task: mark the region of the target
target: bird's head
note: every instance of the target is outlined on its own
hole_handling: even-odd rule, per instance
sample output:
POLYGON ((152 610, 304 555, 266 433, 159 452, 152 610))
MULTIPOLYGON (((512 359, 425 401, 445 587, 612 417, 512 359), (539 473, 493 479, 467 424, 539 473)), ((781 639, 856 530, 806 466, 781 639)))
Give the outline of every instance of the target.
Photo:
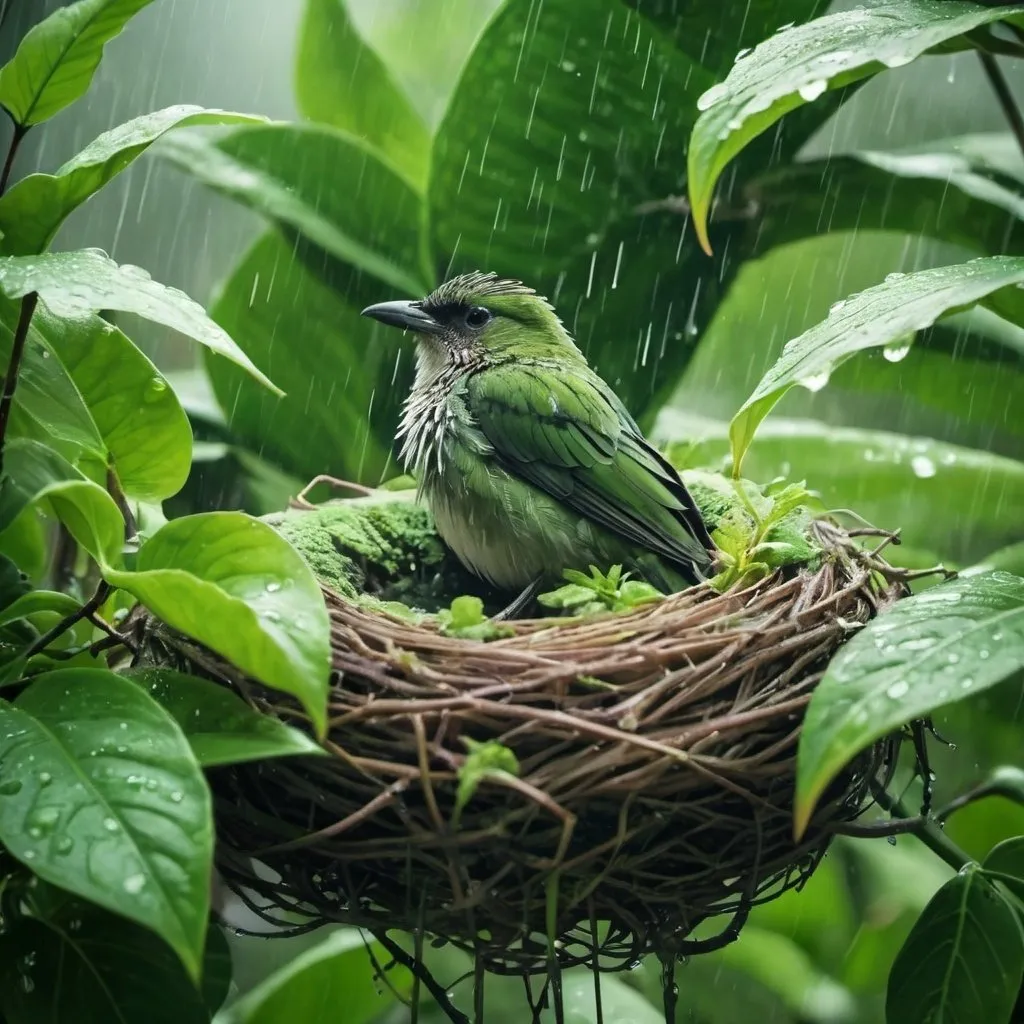
POLYGON ((520 282, 488 273, 473 272, 447 281, 421 300, 384 302, 367 307, 361 314, 389 325, 415 332, 418 342, 432 352, 460 362, 502 354, 525 354, 581 357, 578 350, 548 301, 520 282))

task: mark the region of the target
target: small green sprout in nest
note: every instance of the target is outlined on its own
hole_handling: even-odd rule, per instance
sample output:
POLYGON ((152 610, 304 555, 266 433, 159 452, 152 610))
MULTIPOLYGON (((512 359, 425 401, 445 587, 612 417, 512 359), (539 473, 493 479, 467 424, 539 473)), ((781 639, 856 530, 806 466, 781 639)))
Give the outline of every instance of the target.
MULTIPOLYGON (((665 598, 611 566, 574 573, 540 600, 551 617, 497 624, 488 618, 504 601, 466 574, 435 536, 429 514, 408 491, 385 492, 267 517, 304 554, 321 579, 331 616, 334 669, 325 757, 284 759, 217 769, 213 774, 220 873, 269 922, 350 923, 370 929, 444 1001, 444 991, 392 937, 397 932, 454 944, 474 955, 482 971, 529 975, 585 963, 620 970, 652 951, 665 961, 733 939, 751 906, 804 881, 821 856, 835 828, 857 816, 873 786, 889 781, 897 738, 866 751, 832 783, 802 839, 793 838, 795 752, 805 707, 829 660, 848 635, 905 592, 904 578, 877 555, 889 534, 871 552, 829 519, 813 517, 808 491, 794 486, 764 488, 694 471, 683 475, 723 553, 723 571, 713 580, 665 598), (733 921, 722 935, 697 942, 690 934, 703 920, 730 913, 733 921)), ((208 659, 203 664, 263 712, 309 728, 299 705, 208 659)))

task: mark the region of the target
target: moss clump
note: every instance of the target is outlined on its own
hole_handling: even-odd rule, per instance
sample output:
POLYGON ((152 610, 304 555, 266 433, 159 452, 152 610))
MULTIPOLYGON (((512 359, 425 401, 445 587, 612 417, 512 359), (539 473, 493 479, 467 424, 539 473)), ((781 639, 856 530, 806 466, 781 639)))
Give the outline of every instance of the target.
POLYGON ((390 491, 380 490, 369 496, 327 503, 310 510, 294 509, 266 516, 263 520, 280 532, 303 556, 321 583, 352 601, 366 597, 381 602, 400 602, 405 605, 433 611, 448 604, 452 594, 471 592, 490 597, 476 577, 470 576, 441 542, 434 529, 428 509, 416 501, 413 490, 390 491))

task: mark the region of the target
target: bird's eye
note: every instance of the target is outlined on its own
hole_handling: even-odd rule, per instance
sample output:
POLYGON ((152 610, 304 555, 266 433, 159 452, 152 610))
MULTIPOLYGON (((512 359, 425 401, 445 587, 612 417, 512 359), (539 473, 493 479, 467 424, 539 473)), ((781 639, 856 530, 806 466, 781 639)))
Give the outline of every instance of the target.
POLYGON ((465 319, 466 324, 471 328, 478 329, 486 325, 492 317, 490 311, 483 307, 473 307, 468 310, 465 319))

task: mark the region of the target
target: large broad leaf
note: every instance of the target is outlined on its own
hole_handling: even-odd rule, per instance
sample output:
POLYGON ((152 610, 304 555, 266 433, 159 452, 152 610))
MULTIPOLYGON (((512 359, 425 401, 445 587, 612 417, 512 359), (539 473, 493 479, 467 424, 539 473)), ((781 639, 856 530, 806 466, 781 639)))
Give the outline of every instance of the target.
POLYGON ((193 125, 217 125, 263 121, 260 117, 184 105, 179 105, 138 117, 104 133, 59 169, 55 174, 34 173, 19 181, 0 200, 0 254, 23 255, 40 252, 48 246, 62 223, 73 211, 125 169, 153 143, 171 129, 193 125))
POLYGON ((0 257, 0 290, 10 298, 17 299, 36 292, 55 315, 72 317, 105 310, 133 313, 182 333, 245 369, 257 380, 272 390, 278 390, 252 363, 227 333, 211 320, 201 306, 182 292, 156 282, 143 269, 129 265, 120 266, 100 250, 88 249, 72 252, 49 253, 28 257, 0 257))
POLYGON ((1001 170, 996 174, 990 161, 1006 157, 1006 143, 1015 141, 1004 132, 937 141, 928 145, 890 152, 868 151, 798 163, 768 171, 744 186, 743 195, 758 208, 756 251, 761 253, 784 243, 830 231, 860 232, 878 230, 923 235, 962 246, 983 255, 1014 254, 1024 249, 1024 202, 1020 188, 1001 170))
POLYGON ((30 30, 23 39, 13 59, 0 70, 0 102, 17 124, 24 126, 34 125, 46 120, 79 98, 87 91, 101 59, 105 43, 120 33, 126 23, 153 0, 80 0, 59 9, 30 30))
POLYGON ((0 532, 7 530, 24 510, 45 501, 79 544, 102 565, 118 563, 124 538, 124 523, 116 504, 104 488, 86 478, 58 454, 40 442, 19 439, 6 442, 4 453, 4 476, 0 484, 0 532))
POLYGON ((206 930, 213 842, 210 797, 200 769, 183 734, 171 716, 134 683, 101 669, 64 669, 41 676, 12 705, 0 702, 0 752, 6 781, 0 787, 0 838, 10 852, 45 880, 153 930, 170 945, 194 979, 200 974, 206 930))
MULTIPOLYGON (((102 436, 80 393, 60 360, 55 358, 38 329, 43 317, 43 309, 37 304, 23 353, 13 404, 8 437, 29 437, 61 447, 71 459, 83 451, 104 463, 108 454, 102 436)), ((10 359, 14 334, 20 315, 20 304, 0 296, 0 362, 5 372, 10 359)))
POLYGON ((867 349, 909 344, 908 335, 927 327, 946 314, 968 308, 1000 291, 1024 282, 1024 258, 989 257, 950 267, 941 267, 910 274, 890 274, 885 282, 835 304, 828 318, 788 343, 782 354, 733 418, 730 428, 735 473, 739 474, 743 457, 760 422, 791 387, 799 384, 816 391, 826 385, 833 368, 854 354, 867 349))
MULTIPOLYGON (((339 929, 282 968, 251 992, 218 1015, 218 1024, 286 1024, 301 1020, 320 1021, 325 1008, 344 1007, 344 1024, 365 1024, 378 1018, 391 1004, 391 1000, 383 998, 370 955, 371 950, 379 962, 384 956, 383 948, 355 929, 339 929)), ((409 987, 409 976, 404 967, 389 971, 389 983, 401 991, 409 987)))
POLYGON ((140 548, 134 571, 105 571, 106 579, 133 594, 164 622, 228 659, 235 668, 272 687, 294 695, 301 702, 319 733, 325 725, 327 689, 331 662, 329 618, 320 588, 302 557, 273 528, 240 512, 217 512, 188 516, 169 522, 140 548))
POLYGON ((216 140, 201 132, 178 133, 165 140, 157 152, 203 182, 248 205, 287 228, 292 229, 333 256, 378 278, 383 284, 418 297, 430 290, 432 273, 423 257, 422 200, 415 190, 362 141, 331 128, 305 124, 276 124, 235 131, 216 140))
POLYGON ((201 991, 184 971, 171 950, 149 931, 90 906, 72 902, 44 920, 21 919, 0 940, 0 1005, 8 1024, 52 1024, 72 1020, 79 1024, 133 1024, 144 1021, 154 1024, 208 1024, 211 1013, 223 1003, 231 978, 231 959, 224 936, 215 925, 208 929, 201 991))
POLYGON ((235 437, 306 481, 323 472, 376 485, 387 465, 402 400, 410 382, 413 362, 409 339, 375 326, 359 315, 362 307, 393 295, 352 270, 325 262, 317 275, 295 258, 293 248, 274 233, 262 237, 238 265, 211 305, 211 313, 288 393, 283 399, 273 396, 221 360, 208 360, 207 367, 218 399, 235 437))
POLYGON ((944 885, 919 918, 896 959, 890 975, 886 1001, 886 1018, 889 1024, 902 1024, 913 1021, 985 1022, 989 1024, 1009 1024, 1024 972, 1024 930, 1016 911, 973 864, 944 885))
MULTIPOLYGON (((1020 508, 1024 507, 1024 463, 985 451, 885 431, 833 426, 812 420, 794 420, 771 417, 761 426, 744 460, 744 470, 751 480, 767 481, 780 477, 806 480, 828 509, 851 509, 879 528, 899 530, 904 546, 933 553, 933 559, 965 564, 1020 536, 1020 508)), ((666 413, 659 422, 659 436, 672 439, 666 448, 670 459, 681 468, 713 467, 728 472, 731 466, 727 424, 666 413)), ((887 555, 899 559, 902 548, 890 549, 887 555)))
POLYGON ((176 493, 187 479, 191 462, 192 436, 190 424, 172 388, 152 363, 122 332, 95 314, 59 318, 46 309, 38 309, 33 321, 33 330, 54 357, 47 364, 59 363, 66 367, 102 436, 109 465, 115 470, 125 494, 136 500, 158 502, 176 493))
POLYGON ((1001 571, 961 577, 902 600, 867 625, 840 649, 814 692, 805 717, 798 750, 797 785, 794 816, 797 834, 802 833, 817 801, 829 783, 856 754, 909 721, 926 716, 939 707, 975 695, 1024 669, 1024 579, 1001 571))
POLYGON ((199 763, 205 768, 284 756, 324 754, 323 749, 308 736, 270 715, 256 711, 226 687, 207 680, 169 670, 147 669, 132 673, 129 677, 140 684, 176 719, 186 736, 199 763))
POLYGON ((349 16, 345 0, 306 0, 306 10, 300 33, 296 67, 296 96, 300 111, 306 118, 341 129, 366 140, 383 153, 412 181, 422 185, 425 181, 431 140, 425 125, 376 53, 364 42, 349 16))
MULTIPOLYGON (((523 280, 551 298, 588 357, 638 415, 656 403, 656 392, 674 384, 739 257, 733 246, 729 266, 714 267, 698 253, 688 221, 669 200, 683 185, 679 159, 693 122, 696 96, 713 81, 713 74, 622 0, 549 0, 540 6, 527 0, 508 0, 485 30, 463 72, 435 141, 430 181, 430 201, 436 257, 443 268, 491 270, 523 280)), ((717 238, 737 240, 745 221, 722 222, 717 238)), ((738 34, 744 11, 737 5, 733 27, 738 34)))
POLYGON ((688 184, 695 226, 703 246, 710 251, 706 225, 715 184, 728 162, 787 113, 823 94, 826 90, 839 88, 887 68, 905 65, 928 50, 1003 17, 1024 12, 1024 6, 986 8, 959 0, 893 0, 868 7, 842 11, 778 32, 739 60, 724 80, 699 98, 702 113, 694 127, 688 153, 688 184))

